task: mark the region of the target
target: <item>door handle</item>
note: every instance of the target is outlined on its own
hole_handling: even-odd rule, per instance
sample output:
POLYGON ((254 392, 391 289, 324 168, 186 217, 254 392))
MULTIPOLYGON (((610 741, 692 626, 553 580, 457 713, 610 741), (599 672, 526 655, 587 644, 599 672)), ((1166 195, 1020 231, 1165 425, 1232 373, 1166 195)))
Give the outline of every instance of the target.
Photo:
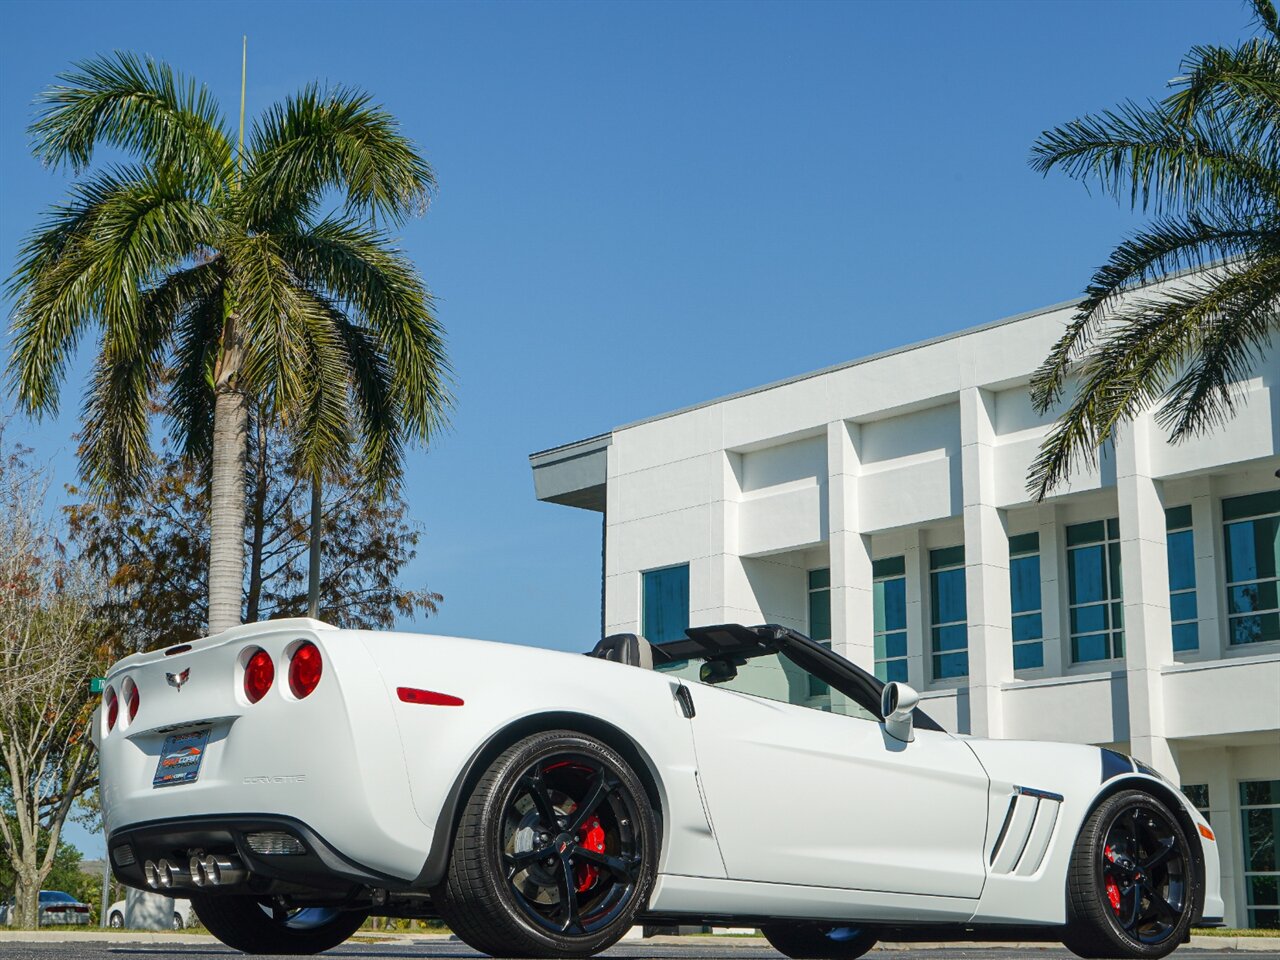
POLYGON ((692 696, 688 687, 682 684, 677 684, 674 694, 681 707, 682 712, 686 718, 692 719, 696 714, 692 696))

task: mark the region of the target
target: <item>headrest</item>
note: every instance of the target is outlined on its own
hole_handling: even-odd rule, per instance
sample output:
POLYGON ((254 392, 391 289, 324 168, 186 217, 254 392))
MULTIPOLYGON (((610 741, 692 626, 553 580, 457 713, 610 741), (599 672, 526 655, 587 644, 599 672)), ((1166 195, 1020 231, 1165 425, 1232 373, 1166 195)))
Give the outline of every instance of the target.
POLYGON ((607 636, 599 642, 588 655, 597 658, 639 667, 646 669, 653 669, 653 658, 651 646, 647 640, 634 634, 625 633, 607 636))

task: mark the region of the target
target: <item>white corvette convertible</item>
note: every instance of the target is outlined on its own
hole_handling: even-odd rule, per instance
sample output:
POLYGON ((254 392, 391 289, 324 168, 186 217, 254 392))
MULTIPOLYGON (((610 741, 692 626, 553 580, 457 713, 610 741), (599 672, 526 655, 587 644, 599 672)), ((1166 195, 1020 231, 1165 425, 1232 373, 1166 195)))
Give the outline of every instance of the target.
POLYGON ((200 919, 222 942, 251 953, 311 953, 340 944, 370 915, 443 918, 463 941, 502 957, 584 957, 604 950, 636 922, 759 926, 777 950, 793 958, 854 958, 882 939, 1060 939, 1081 956, 1157 958, 1185 940, 1192 923, 1221 918, 1218 856, 1211 828, 1175 787, 1141 764, 1109 750, 1080 745, 984 740, 950 735, 915 707, 916 694, 904 684, 883 684, 826 648, 784 627, 727 625, 689 629, 687 639, 656 646, 629 634, 605 639, 587 656, 455 638, 333 629, 312 619, 246 625, 197 642, 125 658, 111 669, 95 725, 110 859, 119 881, 190 898, 200 919))

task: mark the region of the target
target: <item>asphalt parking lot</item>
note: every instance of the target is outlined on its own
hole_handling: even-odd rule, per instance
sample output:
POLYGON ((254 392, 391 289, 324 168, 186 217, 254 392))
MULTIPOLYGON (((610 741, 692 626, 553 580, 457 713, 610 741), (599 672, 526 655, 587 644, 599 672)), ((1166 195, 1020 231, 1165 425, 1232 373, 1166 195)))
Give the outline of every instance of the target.
MULTIPOLYGON (((104 942, 0 942, 0 960, 166 960, 179 957, 236 955, 234 951, 219 945, 104 942)), ((709 938, 691 938, 679 944, 633 942, 621 944, 601 955, 612 960, 776 960, 780 955, 763 943, 718 943, 709 938)), ((351 943, 336 949, 323 956, 374 960, 469 960, 483 956, 457 942, 439 940, 428 942, 351 943)), ((927 949, 876 949, 866 956, 888 960, 1008 960, 1032 956, 1038 960, 1057 960, 1074 956, 1062 948, 1039 947, 1003 948, 959 946, 927 949)), ((1187 960, 1249 960, 1270 955, 1258 952, 1185 948, 1175 955, 1187 960)))

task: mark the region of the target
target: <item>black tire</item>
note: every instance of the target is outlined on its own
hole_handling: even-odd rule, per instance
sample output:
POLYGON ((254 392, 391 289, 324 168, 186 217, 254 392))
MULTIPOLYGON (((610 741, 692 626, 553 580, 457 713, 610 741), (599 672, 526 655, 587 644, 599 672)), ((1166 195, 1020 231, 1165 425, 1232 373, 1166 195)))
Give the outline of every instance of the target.
POLYGON ((172 929, 176 930, 180 930, 184 928, 184 924, 181 914, 175 911, 173 915, 172 924, 172 929))
POLYGON ((1155 960, 1166 956, 1185 940, 1195 915, 1198 894, 1193 848, 1178 817, 1160 799, 1139 790, 1125 790, 1105 799, 1083 824, 1073 850, 1067 883, 1068 921, 1063 942, 1073 953, 1086 958, 1133 958, 1155 960))
POLYGON ((877 941, 874 931, 864 927, 845 925, 794 922, 763 925, 761 931, 770 944, 779 952, 793 960, 853 960, 869 951, 877 941))
POLYGON ((658 826, 644 785, 621 756, 606 744, 578 732, 559 730, 532 735, 507 749, 494 760, 473 788, 456 830, 447 874, 431 895, 442 919, 460 939, 481 952, 504 957, 585 958, 614 945, 633 924, 636 913, 647 903, 656 872, 658 826))
POLYGON ((123 928, 123 915, 118 911, 112 911, 109 915, 108 921, 109 927, 118 929, 123 928))
POLYGON ((302 955, 322 952, 344 943, 367 920, 367 914, 360 911, 342 911, 318 908, 295 910, 272 909, 270 903, 246 896, 192 894, 190 898, 196 915, 209 932, 227 946, 251 954, 283 954, 302 955))

